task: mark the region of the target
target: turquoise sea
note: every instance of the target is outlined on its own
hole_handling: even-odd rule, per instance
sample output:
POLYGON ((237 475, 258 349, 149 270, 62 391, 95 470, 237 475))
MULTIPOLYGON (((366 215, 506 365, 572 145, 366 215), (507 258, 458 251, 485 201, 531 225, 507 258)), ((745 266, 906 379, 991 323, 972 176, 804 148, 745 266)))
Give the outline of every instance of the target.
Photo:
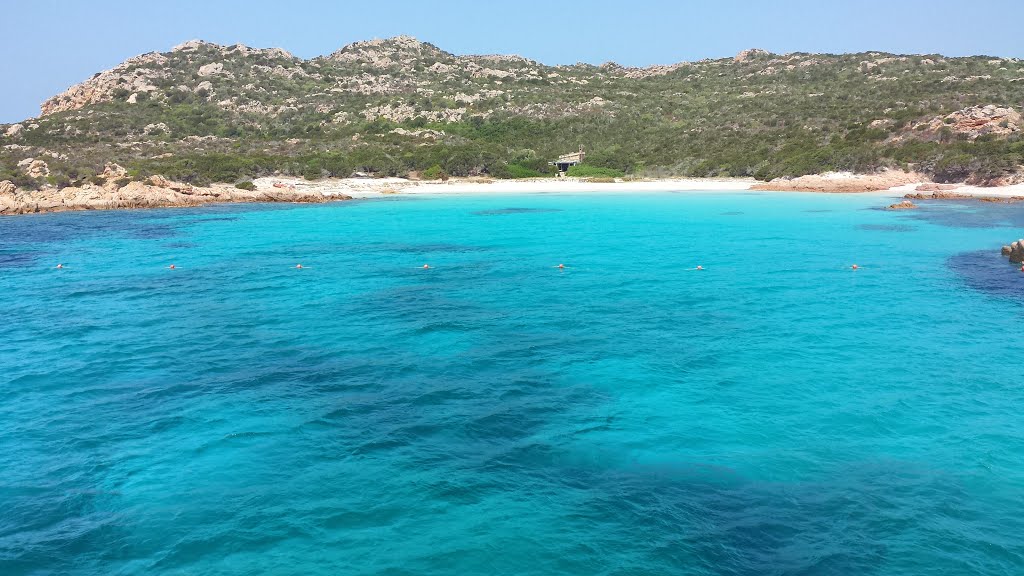
POLYGON ((998 247, 1024 235, 1024 207, 975 203, 931 204, 917 212, 881 212, 885 198, 767 193, 639 194, 631 195, 533 195, 393 198, 320 205, 240 205, 185 209, 50 214, 0 219, 0 575, 291 575, 579 574, 584 575, 1007 575, 1024 573, 1024 277, 999 256, 998 247))

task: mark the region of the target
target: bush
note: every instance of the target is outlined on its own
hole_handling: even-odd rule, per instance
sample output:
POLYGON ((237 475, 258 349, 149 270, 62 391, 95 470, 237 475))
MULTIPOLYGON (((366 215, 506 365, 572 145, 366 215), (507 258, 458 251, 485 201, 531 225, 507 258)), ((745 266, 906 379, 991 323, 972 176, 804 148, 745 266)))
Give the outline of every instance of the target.
POLYGON ((593 178, 620 178, 625 175, 623 171, 615 169, 584 165, 577 165, 569 168, 567 172, 567 176, 584 178, 588 177, 593 178))
POLYGON ((38 190, 40 187, 40 183, 38 179, 22 174, 17 174, 12 179, 13 184, 18 188, 26 190, 38 190))
POLYGON ((235 185, 236 188, 249 191, 253 191, 257 189, 254 183, 250 181, 245 181, 239 183, 235 185))
POLYGON ((439 165, 435 164, 422 172, 421 177, 425 180, 447 180, 448 176, 439 165))

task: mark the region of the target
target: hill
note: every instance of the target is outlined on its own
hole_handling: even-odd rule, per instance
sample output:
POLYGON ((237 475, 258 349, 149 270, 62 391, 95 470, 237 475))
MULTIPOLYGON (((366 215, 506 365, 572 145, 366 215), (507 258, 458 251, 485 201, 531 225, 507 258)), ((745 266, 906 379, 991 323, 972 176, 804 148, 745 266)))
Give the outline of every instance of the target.
POLYGON ((362 172, 391 176, 422 172, 519 177, 550 173, 549 160, 585 145, 588 164, 642 176, 753 176, 762 180, 831 171, 871 172, 884 168, 915 170, 940 182, 957 181, 993 185, 1024 180, 1021 109, 1024 105, 1024 61, 986 56, 955 58, 933 55, 772 53, 751 49, 729 58, 634 69, 615 64, 550 66, 512 55, 460 56, 407 36, 353 43, 327 56, 303 60, 279 48, 263 49, 188 41, 167 52, 139 55, 44 102, 40 117, 0 127, 0 177, 24 189, 104 183, 115 163, 128 169, 121 183, 157 175, 193 184, 234 183, 273 173, 317 178, 362 172))

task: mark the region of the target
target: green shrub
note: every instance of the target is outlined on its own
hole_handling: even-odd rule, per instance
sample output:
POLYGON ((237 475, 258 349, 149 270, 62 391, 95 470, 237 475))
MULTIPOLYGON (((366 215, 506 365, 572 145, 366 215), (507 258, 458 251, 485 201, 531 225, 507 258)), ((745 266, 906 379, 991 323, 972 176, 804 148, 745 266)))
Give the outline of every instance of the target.
POLYGON ((623 171, 615 169, 586 165, 577 165, 569 168, 566 175, 572 177, 591 178, 620 178, 625 175, 623 171))
POLYGON ((38 179, 30 177, 24 174, 17 174, 12 179, 13 184, 18 188, 26 190, 38 190, 40 187, 40 182, 38 179))
POLYGON ((421 177, 426 180, 446 180, 448 177, 440 165, 435 164, 422 172, 421 177))
POLYGON ((250 181, 244 181, 235 185, 236 188, 249 191, 253 191, 257 189, 254 183, 250 181))

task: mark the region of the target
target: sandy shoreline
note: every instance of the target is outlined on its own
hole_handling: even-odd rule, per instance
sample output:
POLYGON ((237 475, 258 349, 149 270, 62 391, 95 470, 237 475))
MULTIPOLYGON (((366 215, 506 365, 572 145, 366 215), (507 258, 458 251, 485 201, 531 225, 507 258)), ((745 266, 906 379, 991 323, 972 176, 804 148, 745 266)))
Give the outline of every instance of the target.
POLYGON ((476 195, 499 194, 543 194, 548 193, 571 194, 686 191, 693 192, 717 192, 749 190, 757 181, 750 179, 669 179, 608 182, 589 182, 582 179, 566 178, 546 178, 515 180, 493 180, 482 178, 454 178, 447 181, 416 181, 399 178, 353 178, 310 181, 294 178, 263 178, 253 181, 259 190, 279 184, 290 187, 298 192, 319 193, 329 196, 345 195, 354 198, 375 198, 396 195, 476 195))
POLYGON ((998 187, 983 187, 963 185, 938 185, 916 178, 914 174, 890 172, 870 175, 840 173, 808 176, 797 179, 759 182, 751 178, 686 178, 619 180, 612 182, 598 182, 572 178, 546 178, 515 180, 495 180, 487 178, 453 178, 447 181, 417 181, 400 178, 351 178, 308 181, 300 178, 268 177, 255 180, 255 190, 241 190, 226 184, 198 187, 154 177, 145 183, 133 182, 122 188, 87 185, 80 188, 46 189, 35 191, 16 190, 8 181, 0 184, 0 215, 69 211, 194 206, 215 203, 266 202, 318 203, 354 199, 368 199, 410 195, 427 196, 555 194, 624 194, 681 192, 696 194, 750 191, 759 194, 788 193, 831 194, 854 194, 880 197, 880 201, 912 195, 917 199, 925 200, 935 197, 974 197, 996 201, 1004 199, 1024 200, 1024 183, 998 187))
MULTIPOLYGON (((569 194, 669 192, 713 193, 756 190, 766 184, 750 178, 706 178, 627 180, 613 182, 589 182, 583 179, 565 178, 546 178, 515 180, 493 180, 477 178, 464 178, 430 182, 409 180, 401 178, 352 178, 311 181, 295 178, 262 178, 255 181, 258 190, 271 189, 275 184, 289 187, 298 192, 357 198, 376 198, 397 195, 439 195, 544 194, 548 193, 569 194)), ((917 193, 919 186, 932 184, 925 181, 915 181, 875 190, 852 191, 847 189, 827 190, 829 182, 846 184, 860 177, 840 174, 817 176, 817 183, 824 181, 827 189, 800 189, 797 185, 788 190, 785 182, 774 182, 771 190, 761 189, 762 193, 783 192, 798 192, 818 194, 851 194, 896 197, 917 193)), ((969 196, 1007 198, 1024 196, 1024 184, 999 187, 982 187, 957 184, 948 189, 950 193, 969 196)))

